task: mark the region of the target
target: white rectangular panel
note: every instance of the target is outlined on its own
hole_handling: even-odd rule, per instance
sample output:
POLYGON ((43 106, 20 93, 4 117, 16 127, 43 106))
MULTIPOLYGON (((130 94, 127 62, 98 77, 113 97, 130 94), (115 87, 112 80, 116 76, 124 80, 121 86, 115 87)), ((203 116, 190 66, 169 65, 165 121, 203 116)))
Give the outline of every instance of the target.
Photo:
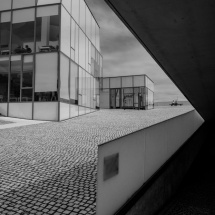
POLYGON ((13 9, 17 8, 21 8, 35 6, 35 0, 13 0, 13 9))
POLYGON ((35 9, 33 8, 30 9, 19 10, 15 10, 13 13, 13 23, 19 23, 26 22, 30 22, 35 20, 35 9))
POLYGON ((37 10, 37 17, 53 16, 58 15, 59 7, 56 5, 52 6, 38 7, 37 10))
POLYGON ((0 0, 0 11, 6 10, 10 10, 11 8, 11 0, 0 0))
POLYGON ((21 118, 26 119, 32 119, 32 103, 28 103, 24 102, 26 103, 10 103, 9 106, 9 117, 21 118))
POLYGON ((58 102, 34 102, 34 120, 43 120, 58 121, 58 102))
POLYGON ((36 63, 35 82, 35 92, 53 92, 57 91, 57 87, 58 61, 58 54, 56 53, 51 53, 47 54, 37 54, 36 57, 36 63))

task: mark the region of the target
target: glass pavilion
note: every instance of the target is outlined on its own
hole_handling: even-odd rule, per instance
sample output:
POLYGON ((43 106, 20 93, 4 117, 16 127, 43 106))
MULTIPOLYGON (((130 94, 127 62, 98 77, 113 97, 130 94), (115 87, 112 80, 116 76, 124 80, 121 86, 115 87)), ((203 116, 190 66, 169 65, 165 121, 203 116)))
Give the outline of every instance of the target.
POLYGON ((116 108, 129 109, 145 109, 145 110, 154 108, 154 83, 150 78, 145 75, 137 75, 135 76, 131 76, 111 77, 107 77, 101 78, 101 83, 102 87, 100 91, 100 107, 103 108, 118 109, 116 108))
POLYGON ((99 27, 97 23, 84 0, 0 0, 0 113, 5 116, 29 119, 59 121, 92 112, 99 108, 99 78, 102 74, 102 57, 100 53, 100 48, 99 27))

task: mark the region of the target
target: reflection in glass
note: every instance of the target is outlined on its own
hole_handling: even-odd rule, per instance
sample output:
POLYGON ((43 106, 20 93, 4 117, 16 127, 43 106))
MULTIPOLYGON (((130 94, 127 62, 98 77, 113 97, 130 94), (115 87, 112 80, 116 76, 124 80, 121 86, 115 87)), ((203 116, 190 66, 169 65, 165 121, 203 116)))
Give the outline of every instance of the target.
POLYGON ((60 27, 59 23, 58 6, 49 6, 51 7, 46 7, 38 8, 37 16, 36 21, 36 51, 39 52, 50 52, 57 51, 59 48, 59 31, 60 27))
POLYGON ((70 57, 71 47, 71 43, 70 45, 71 40, 70 35, 71 31, 70 26, 71 28, 71 18, 69 14, 64 8, 65 7, 61 7, 61 51, 69 57, 70 57))
POLYGON ((115 77, 117 78, 110 78, 110 88, 121 88, 121 78, 119 77, 115 77))
POLYGON ((10 101, 13 102, 19 102, 20 100, 20 87, 21 71, 21 60, 16 60, 18 61, 11 61, 11 69, 10 86, 10 101))
POLYGON ((29 9, 25 10, 18 10, 13 12, 13 16, 12 33, 12 53, 15 54, 29 53, 34 52, 34 9, 29 9))
POLYGON ((58 99, 58 97, 57 92, 35 92, 35 101, 57 101, 58 99))
POLYGON ((85 35, 82 31, 82 30, 79 29, 79 63, 82 68, 85 68, 86 66, 85 62, 86 60, 86 42, 85 35))
POLYGON ((85 33, 86 31, 86 18, 85 7, 86 9, 85 1, 83 0, 79 0, 80 2, 80 23, 79 23, 81 28, 85 33))
POLYGON ((32 89, 22 89, 22 100, 20 101, 25 102, 32 101, 32 89))
POLYGON ((13 0, 13 8, 21 8, 35 6, 35 0, 13 0))
POLYGON ((10 36, 10 22, 6 21, 8 22, 0 23, 0 54, 3 55, 9 55, 9 50, 10 46, 9 48, 10 36))
POLYGON ((9 59, 0 59, 0 102, 7 102, 8 98, 8 82, 9 66, 9 59))
POLYGON ((117 109, 115 108, 120 108, 121 106, 120 98, 121 90, 122 89, 111 89, 110 92, 110 108, 117 109))
POLYGON ((126 108, 133 108, 133 95, 134 97, 133 92, 133 88, 124 88, 123 91, 122 100, 123 98, 123 107, 126 108))
POLYGON ((70 104, 78 104, 78 67, 72 60, 70 63, 70 104))
POLYGON ((0 11, 7 10, 11 9, 11 0, 0 0, 0 11))
POLYGON ((33 77, 33 56, 25 56, 24 59, 23 66, 22 81, 22 88, 31 87, 32 87, 33 77))

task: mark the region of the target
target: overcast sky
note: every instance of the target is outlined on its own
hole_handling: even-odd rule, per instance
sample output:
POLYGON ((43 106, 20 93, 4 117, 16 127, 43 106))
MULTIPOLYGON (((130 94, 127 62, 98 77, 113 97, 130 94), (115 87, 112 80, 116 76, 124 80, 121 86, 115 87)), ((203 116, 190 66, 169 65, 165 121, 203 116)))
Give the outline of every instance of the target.
POLYGON ((162 70, 151 57, 148 53, 124 25, 115 14, 103 0, 86 0, 86 1, 94 15, 100 27, 101 52, 103 57, 104 76, 116 76, 129 75, 146 74, 154 81, 155 85, 155 101, 169 101, 174 100, 178 98, 178 100, 187 100, 162 70))

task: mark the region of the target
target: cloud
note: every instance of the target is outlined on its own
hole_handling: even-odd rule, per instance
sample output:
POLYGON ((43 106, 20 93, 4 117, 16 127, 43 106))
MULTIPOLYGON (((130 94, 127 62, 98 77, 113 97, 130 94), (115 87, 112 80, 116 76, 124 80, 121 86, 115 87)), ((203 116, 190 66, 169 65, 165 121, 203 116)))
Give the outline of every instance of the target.
POLYGON ((187 100, 178 89, 168 77, 156 63, 148 53, 137 40, 133 35, 124 25, 121 21, 111 9, 106 4, 103 0, 86 0, 86 4, 87 3, 99 24, 100 28, 101 51, 103 56, 104 76, 116 76, 131 75, 146 74, 154 81, 155 85, 155 101, 169 101, 177 98, 177 96, 179 100, 187 100))

